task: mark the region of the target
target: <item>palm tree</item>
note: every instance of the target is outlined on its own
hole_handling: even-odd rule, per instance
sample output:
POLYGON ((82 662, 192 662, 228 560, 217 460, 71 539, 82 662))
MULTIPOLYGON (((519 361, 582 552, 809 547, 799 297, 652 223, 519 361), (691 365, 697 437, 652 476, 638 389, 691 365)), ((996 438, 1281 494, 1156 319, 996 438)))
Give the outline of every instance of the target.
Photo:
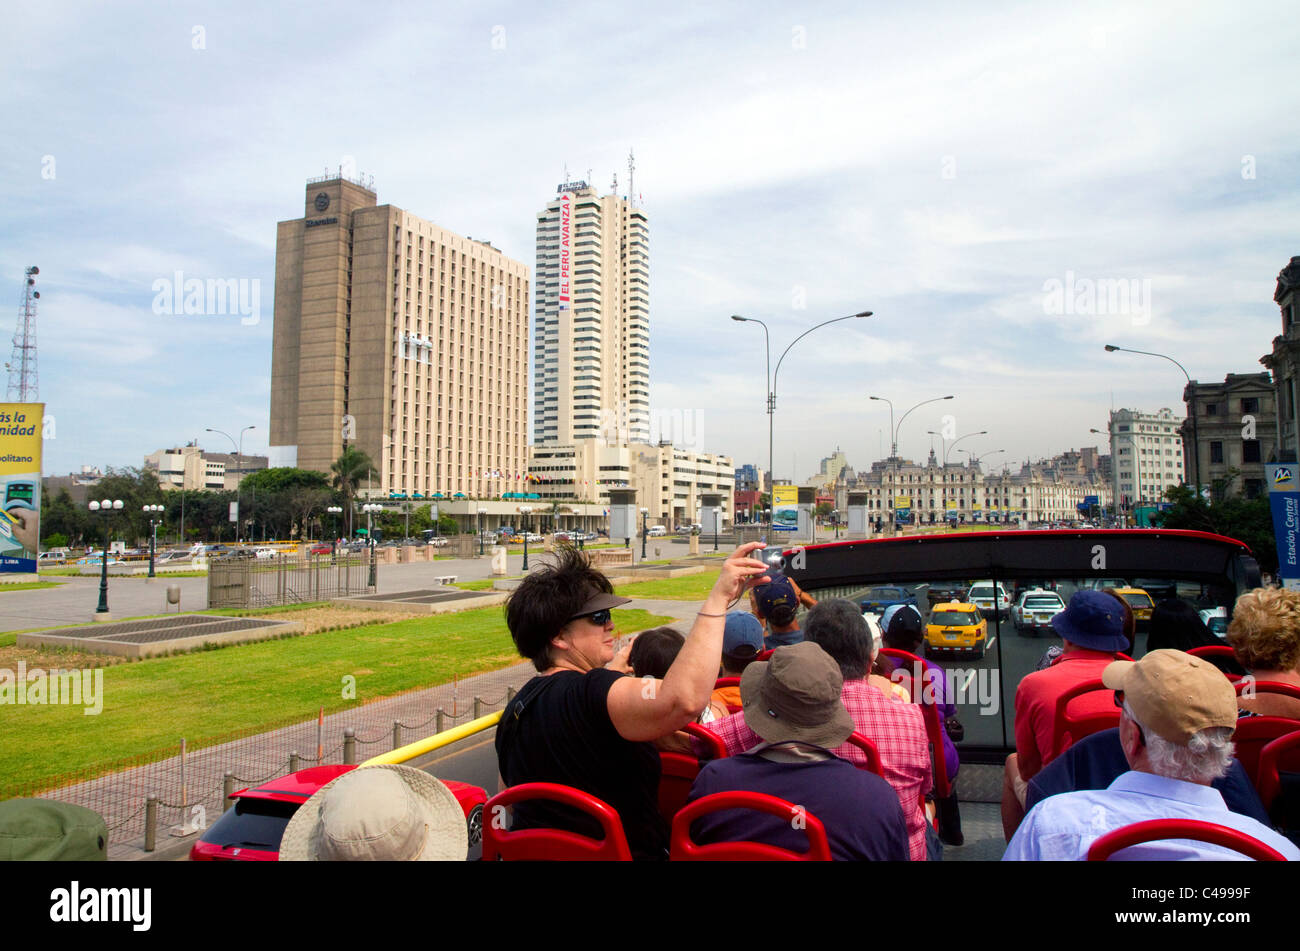
POLYGON ((368 455, 354 446, 347 446, 330 469, 334 474, 332 482, 333 486, 343 493, 345 501, 347 535, 350 540, 352 536, 352 523, 353 501, 361 479, 367 476, 374 468, 373 463, 368 455))

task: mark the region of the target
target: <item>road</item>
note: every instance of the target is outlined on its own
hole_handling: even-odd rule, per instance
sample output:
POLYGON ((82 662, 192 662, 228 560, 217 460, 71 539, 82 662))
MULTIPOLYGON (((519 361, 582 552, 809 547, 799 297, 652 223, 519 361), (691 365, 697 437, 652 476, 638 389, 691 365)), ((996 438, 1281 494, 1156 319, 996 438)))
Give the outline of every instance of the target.
MULTIPOLYGON (((59 587, 6 592, 0 584, 0 632, 89 623, 92 619, 98 604, 100 582, 98 577, 71 577, 54 576, 41 579, 57 582, 59 587)), ((167 610, 166 589, 171 583, 181 586, 181 609, 186 612, 207 608, 207 577, 172 578, 158 577, 151 581, 141 576, 109 577, 108 605, 116 619, 159 614, 167 610)), ((430 587, 434 576, 455 575, 460 580, 475 580, 491 577, 491 558, 457 559, 378 566, 378 591, 382 593, 430 587)), ((522 575, 522 555, 508 556, 507 576, 522 575)), ((540 552, 530 551, 530 568, 536 561, 540 552)))

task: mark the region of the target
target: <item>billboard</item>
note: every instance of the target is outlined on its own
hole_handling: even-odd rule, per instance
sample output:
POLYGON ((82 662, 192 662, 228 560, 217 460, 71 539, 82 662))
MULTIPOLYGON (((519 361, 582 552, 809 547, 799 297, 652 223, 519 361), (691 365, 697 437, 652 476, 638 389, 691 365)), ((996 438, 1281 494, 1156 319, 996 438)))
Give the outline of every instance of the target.
POLYGON ((1300 587, 1300 553, 1296 550, 1300 542, 1300 487, 1295 464, 1271 464, 1265 466, 1268 485, 1269 506, 1272 514, 1278 559, 1278 577, 1287 589, 1300 587))
POLYGON ((572 198, 571 193, 565 192, 560 195, 559 248, 559 310, 569 309, 571 301, 571 262, 572 228, 572 198))
POLYGON ((794 485, 774 485, 772 499, 772 531, 795 532, 798 527, 798 487, 794 485))
POLYGON ((39 546, 39 511, 41 491, 41 463, 44 404, 38 403, 0 403, 0 572, 36 572, 39 546))
POLYGON ((911 500, 910 495, 894 495, 895 522, 899 524, 909 521, 911 516, 911 500))

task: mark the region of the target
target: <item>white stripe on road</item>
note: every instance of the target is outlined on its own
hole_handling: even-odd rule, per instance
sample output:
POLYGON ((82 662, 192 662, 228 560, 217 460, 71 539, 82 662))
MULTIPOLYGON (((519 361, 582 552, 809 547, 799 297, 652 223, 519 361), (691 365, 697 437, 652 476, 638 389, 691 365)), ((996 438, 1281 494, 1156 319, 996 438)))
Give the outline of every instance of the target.
POLYGON ((986 650, 992 648, 996 644, 997 638, 996 636, 989 641, 986 646, 986 650))

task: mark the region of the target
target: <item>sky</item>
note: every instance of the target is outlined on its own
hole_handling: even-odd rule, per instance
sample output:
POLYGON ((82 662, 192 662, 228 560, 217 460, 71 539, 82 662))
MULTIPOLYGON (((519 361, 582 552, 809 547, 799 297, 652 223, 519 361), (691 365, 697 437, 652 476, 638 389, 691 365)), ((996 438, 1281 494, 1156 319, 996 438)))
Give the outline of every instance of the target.
POLYGON ((1102 350, 1106 343, 1171 355, 1201 382, 1255 371, 1282 324, 1272 297, 1277 273, 1300 248, 1300 134, 1291 118, 1299 24, 1287 3, 916 3, 658 3, 649 8, 603 3, 186 4, 27 4, 11 10, 0 92, 8 133, 0 150, 0 301, 2 348, 16 325, 26 265, 39 265, 39 397, 48 404, 44 472, 141 465, 147 453, 197 439, 205 449, 228 453, 243 430, 244 453, 267 451, 276 221, 300 217, 305 179, 345 166, 373 179, 378 198, 534 265, 534 219, 566 175, 627 193, 629 150, 651 237, 651 407, 657 434, 767 467, 764 331, 728 318, 741 314, 767 323, 773 364, 799 335, 823 321, 869 309, 874 316, 818 328, 786 353, 776 380, 775 472, 804 480, 838 447, 860 469, 889 452, 892 400, 900 455, 923 459, 939 433, 988 432, 960 443, 995 466, 1097 444, 1111 407, 1182 411, 1183 373, 1163 359, 1102 350), (170 314, 156 288, 179 272, 186 278, 239 281, 255 314, 170 314))

